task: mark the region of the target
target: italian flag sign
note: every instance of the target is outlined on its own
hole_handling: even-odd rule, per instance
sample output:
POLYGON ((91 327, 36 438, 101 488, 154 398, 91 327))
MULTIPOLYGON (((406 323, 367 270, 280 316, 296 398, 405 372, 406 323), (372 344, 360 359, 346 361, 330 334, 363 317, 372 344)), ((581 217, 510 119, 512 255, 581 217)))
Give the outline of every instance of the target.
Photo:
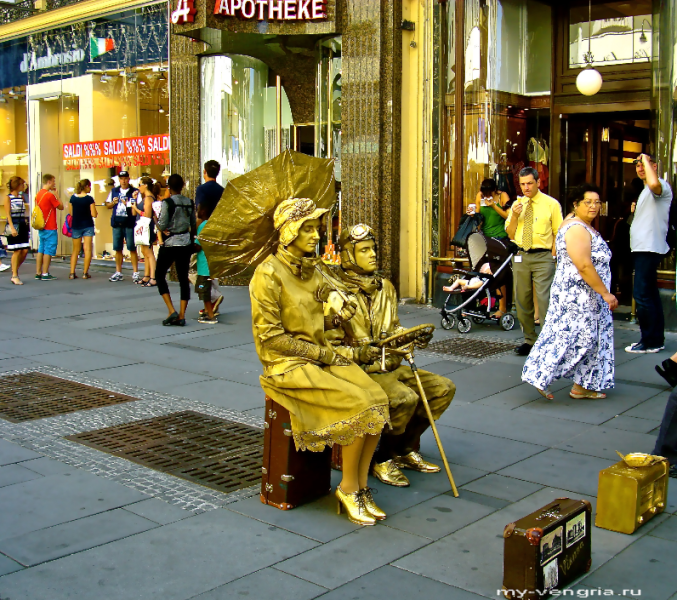
POLYGON ((91 61, 98 57, 115 49, 115 44, 113 39, 105 38, 100 38, 90 37, 90 51, 91 61))

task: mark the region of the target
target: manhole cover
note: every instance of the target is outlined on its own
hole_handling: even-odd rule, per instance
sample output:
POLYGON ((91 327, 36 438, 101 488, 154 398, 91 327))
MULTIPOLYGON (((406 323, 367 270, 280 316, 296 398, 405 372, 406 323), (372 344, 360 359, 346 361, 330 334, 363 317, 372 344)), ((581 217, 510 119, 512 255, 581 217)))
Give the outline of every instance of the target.
POLYGON ((226 493, 249 487, 259 482, 261 477, 263 442, 263 430, 226 420, 191 411, 183 411, 167 415, 69 436, 65 438, 126 459, 141 465, 226 493))
POLYGON ((491 341, 474 337, 458 336, 430 343, 425 352, 430 352, 463 359, 469 359, 482 360, 511 351, 515 346, 515 342, 491 341))
POLYGON ((55 416, 88 409, 97 408, 133 401, 138 399, 105 390, 35 372, 0 377, 0 417, 12 422, 21 422, 55 416))

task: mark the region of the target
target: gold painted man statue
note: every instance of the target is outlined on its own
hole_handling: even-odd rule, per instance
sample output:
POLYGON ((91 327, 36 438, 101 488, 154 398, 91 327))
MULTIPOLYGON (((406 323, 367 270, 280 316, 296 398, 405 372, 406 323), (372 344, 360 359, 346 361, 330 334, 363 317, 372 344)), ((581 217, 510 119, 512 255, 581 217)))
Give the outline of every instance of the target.
POLYGON ((388 421, 388 399, 381 389, 355 364, 336 352, 325 336, 325 330, 339 325, 354 313, 354 308, 341 305, 336 314, 327 320, 324 316, 323 303, 327 296, 327 285, 320 271, 323 266, 315 251, 319 239, 320 219, 328 209, 317 209, 313 200, 293 198, 280 202, 274 213, 274 224, 279 233, 279 244, 276 252, 267 257, 256 269, 249 287, 252 307, 253 332, 256 349, 263 366, 263 374, 260 379, 263 391, 290 412, 293 437, 297 450, 322 451, 326 446, 341 445, 344 465, 342 481, 335 492, 340 510, 345 509, 350 520, 361 525, 373 525, 387 516, 374 502, 367 480, 371 461, 382 430, 388 421))
MULTIPOLYGON (((382 372, 380 360, 374 360, 373 344, 404 329, 399 323, 397 294, 391 282, 377 275, 377 245, 372 229, 366 225, 359 224, 342 232, 338 242, 341 256, 340 280, 357 302, 356 315, 341 324, 342 335, 334 333, 331 337, 341 339, 337 351, 356 363, 384 390, 389 400, 391 429, 383 432, 371 473, 385 484, 401 487, 409 486, 409 481, 401 469, 405 468, 425 473, 440 472, 440 467, 424 460, 419 451, 420 437, 430 425, 422 400, 418 394, 416 381, 410 367, 402 364, 402 358, 394 355, 386 357, 386 371, 382 372)), ((434 419, 438 419, 451 403, 456 389, 452 381, 444 377, 422 370, 418 370, 434 419)), ((340 305, 337 293, 331 292, 327 313, 335 312, 340 305)), ((417 341, 417 348, 425 348, 433 334, 417 341)))

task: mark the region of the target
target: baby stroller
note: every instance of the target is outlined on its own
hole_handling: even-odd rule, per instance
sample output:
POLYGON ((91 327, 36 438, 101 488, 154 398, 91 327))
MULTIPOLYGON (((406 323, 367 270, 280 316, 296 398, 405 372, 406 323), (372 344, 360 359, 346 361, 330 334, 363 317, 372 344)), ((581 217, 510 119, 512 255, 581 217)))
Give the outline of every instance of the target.
POLYGON ((480 233, 472 233, 467 240, 467 247, 471 265, 471 271, 455 269, 453 273, 459 273, 468 278, 478 278, 482 280, 481 287, 461 293, 463 302, 457 306, 452 306, 450 302, 454 292, 449 294, 441 311, 443 329, 450 330, 457 326, 459 333, 468 333, 472 326, 471 320, 478 324, 488 320, 499 322, 503 330, 510 331, 515 327, 515 317, 508 312, 498 319, 491 318, 493 306, 499 293, 498 289, 510 281, 510 261, 517 248, 511 241, 493 238, 487 239, 480 233), (481 268, 488 263, 491 273, 480 272, 481 268))

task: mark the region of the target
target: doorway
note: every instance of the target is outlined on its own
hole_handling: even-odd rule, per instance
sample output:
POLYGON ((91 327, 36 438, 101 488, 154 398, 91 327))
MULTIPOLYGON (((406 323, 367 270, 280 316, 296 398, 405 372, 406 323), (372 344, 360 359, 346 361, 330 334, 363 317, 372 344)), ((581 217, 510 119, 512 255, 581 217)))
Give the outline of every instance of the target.
POLYGON ((561 142, 561 155, 564 159, 560 189, 564 191, 562 201, 564 210, 568 211, 577 187, 586 182, 596 184, 601 190, 602 209, 595 225, 612 250, 612 290, 621 304, 630 305, 632 300, 632 265, 629 233, 631 218, 631 204, 637 200, 644 184, 637 177, 633 161, 640 153, 649 152, 651 121, 650 111, 628 111, 624 112, 563 115, 563 122, 561 142))

